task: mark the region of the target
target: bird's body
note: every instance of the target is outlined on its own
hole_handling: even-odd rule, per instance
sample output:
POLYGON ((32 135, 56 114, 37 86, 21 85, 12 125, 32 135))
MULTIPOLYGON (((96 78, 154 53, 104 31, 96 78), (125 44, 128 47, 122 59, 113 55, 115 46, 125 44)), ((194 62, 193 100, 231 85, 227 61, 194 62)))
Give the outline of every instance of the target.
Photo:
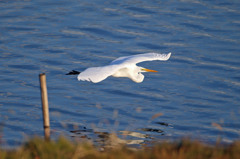
MULTIPOLYGON (((146 61, 160 60, 165 61, 169 59, 171 55, 171 53, 166 54, 150 53, 144 53, 146 54, 141 54, 129 56, 120 57, 113 61, 108 65, 100 67, 92 67, 88 68, 82 72, 77 77, 79 81, 89 81, 95 83, 101 82, 103 80, 110 76, 117 77, 125 77, 129 78, 135 82, 138 83, 142 82, 144 78, 144 75, 140 73, 143 72, 156 72, 158 71, 151 70, 141 67, 140 67, 135 64, 146 61)), ((78 71, 73 71, 74 74, 78 71)), ((71 73, 72 72, 68 73, 71 74, 71 73)))
POLYGON ((135 65, 131 65, 133 66, 129 66, 124 68, 119 69, 119 70, 111 76, 116 77, 127 77, 134 81, 135 82, 139 83, 143 81, 144 77, 140 72, 142 70, 138 70, 138 67, 135 65), (136 73, 137 72, 139 73, 136 73))

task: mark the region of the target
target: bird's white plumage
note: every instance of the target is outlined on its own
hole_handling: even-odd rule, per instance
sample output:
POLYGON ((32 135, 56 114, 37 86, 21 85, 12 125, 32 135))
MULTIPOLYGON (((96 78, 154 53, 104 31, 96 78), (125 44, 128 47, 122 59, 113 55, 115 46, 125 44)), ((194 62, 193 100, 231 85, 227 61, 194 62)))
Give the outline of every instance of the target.
POLYGON ((141 54, 129 56, 120 57, 113 61, 108 65, 100 67, 92 67, 85 70, 78 75, 78 80, 86 81, 90 81, 94 83, 97 83, 105 79, 110 76, 119 77, 127 77, 138 83, 143 81, 144 76, 140 73, 143 72, 147 72, 142 70, 145 68, 143 68, 135 65, 138 63, 146 61, 160 60, 165 61, 169 59, 171 55, 171 53, 166 54, 152 53, 144 53, 146 54, 141 54))

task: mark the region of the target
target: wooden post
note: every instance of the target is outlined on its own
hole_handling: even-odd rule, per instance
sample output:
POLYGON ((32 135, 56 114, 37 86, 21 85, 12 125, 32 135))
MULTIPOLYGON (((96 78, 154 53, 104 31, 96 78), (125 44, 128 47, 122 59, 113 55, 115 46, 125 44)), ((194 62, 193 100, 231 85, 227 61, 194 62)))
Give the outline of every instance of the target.
POLYGON ((47 90, 46 79, 46 75, 43 73, 42 72, 39 76, 40 81, 41 97, 42 101, 42 105, 43 121, 43 126, 44 130, 45 140, 48 141, 50 140, 50 126, 49 115, 48 98, 47 90))

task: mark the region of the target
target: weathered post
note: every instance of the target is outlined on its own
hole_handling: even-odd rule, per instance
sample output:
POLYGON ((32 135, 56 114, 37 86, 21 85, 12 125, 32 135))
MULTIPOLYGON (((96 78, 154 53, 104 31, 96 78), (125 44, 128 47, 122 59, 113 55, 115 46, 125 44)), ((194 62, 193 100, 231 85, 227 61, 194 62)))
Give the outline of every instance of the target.
POLYGON ((42 105, 43 122, 43 126, 44 130, 45 140, 48 141, 50 140, 50 127, 49 114, 48 99, 47 88, 46 79, 46 75, 43 73, 42 72, 39 76, 40 82, 41 95, 42 105))

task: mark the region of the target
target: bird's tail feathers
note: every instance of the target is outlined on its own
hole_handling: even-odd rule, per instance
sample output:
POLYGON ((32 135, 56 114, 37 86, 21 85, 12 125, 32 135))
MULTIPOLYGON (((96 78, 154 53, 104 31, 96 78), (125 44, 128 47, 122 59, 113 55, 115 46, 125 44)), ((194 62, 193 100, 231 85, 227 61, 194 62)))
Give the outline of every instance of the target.
POLYGON ((77 75, 81 73, 81 72, 73 70, 72 71, 66 74, 67 75, 77 75))

